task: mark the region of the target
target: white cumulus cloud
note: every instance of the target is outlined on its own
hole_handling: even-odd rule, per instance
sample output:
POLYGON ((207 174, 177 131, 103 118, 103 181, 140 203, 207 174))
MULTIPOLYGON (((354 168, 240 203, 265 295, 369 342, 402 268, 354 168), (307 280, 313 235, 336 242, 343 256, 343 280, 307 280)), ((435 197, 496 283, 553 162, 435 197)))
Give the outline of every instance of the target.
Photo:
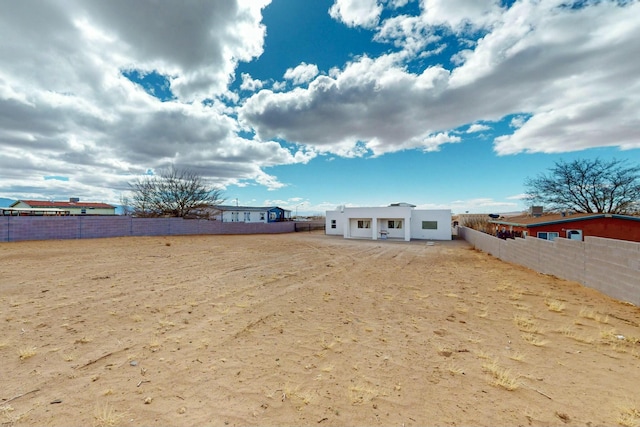
POLYGON ((288 68, 285 73, 283 77, 287 80, 291 80, 294 84, 298 85, 310 82, 314 78, 319 74, 319 70, 316 64, 308 64, 303 62, 294 68, 288 68))

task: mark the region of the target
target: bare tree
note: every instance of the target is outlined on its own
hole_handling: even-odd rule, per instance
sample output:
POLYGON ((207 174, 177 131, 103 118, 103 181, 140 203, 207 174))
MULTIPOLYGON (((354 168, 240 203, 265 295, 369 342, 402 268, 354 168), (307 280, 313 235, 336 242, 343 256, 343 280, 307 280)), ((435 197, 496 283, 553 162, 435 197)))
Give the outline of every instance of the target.
POLYGON ((535 178, 526 180, 527 194, 530 201, 545 206, 551 210, 572 210, 579 213, 605 213, 628 214, 637 212, 640 207, 640 166, 628 166, 626 160, 614 160, 607 162, 598 158, 594 160, 575 160, 569 163, 562 161, 556 162, 546 175, 542 174, 535 178))
POLYGON ((208 218, 217 206, 223 202, 222 193, 217 187, 208 185, 202 177, 188 170, 180 170, 172 167, 158 175, 139 178, 134 182, 129 184, 131 193, 131 206, 134 216, 143 217, 159 217, 208 218))

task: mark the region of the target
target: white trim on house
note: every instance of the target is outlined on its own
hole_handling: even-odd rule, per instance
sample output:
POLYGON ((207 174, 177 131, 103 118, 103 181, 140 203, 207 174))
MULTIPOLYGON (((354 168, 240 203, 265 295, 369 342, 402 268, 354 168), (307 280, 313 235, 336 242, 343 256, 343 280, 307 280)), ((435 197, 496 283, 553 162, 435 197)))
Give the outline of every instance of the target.
POLYGON ((415 210, 413 205, 403 203, 384 207, 340 207, 333 211, 326 211, 326 235, 342 235, 346 238, 364 238, 376 240, 381 239, 402 239, 406 241, 413 239, 438 240, 451 240, 452 236, 451 227, 451 210, 415 210))

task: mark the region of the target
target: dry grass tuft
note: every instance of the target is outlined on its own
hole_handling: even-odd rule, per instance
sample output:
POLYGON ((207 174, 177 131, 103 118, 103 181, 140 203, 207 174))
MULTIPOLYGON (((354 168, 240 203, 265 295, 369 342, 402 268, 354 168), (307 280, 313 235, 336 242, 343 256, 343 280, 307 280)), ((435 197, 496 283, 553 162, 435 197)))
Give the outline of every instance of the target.
POLYGON ((619 415, 616 420, 618 424, 624 427, 640 427, 640 410, 633 406, 628 405, 620 408, 621 413, 619 415))
POLYGON ((570 326, 567 326, 557 330, 565 336, 577 341, 587 344, 591 344, 594 340, 591 338, 579 334, 570 326))
POLYGON ((476 316, 481 318, 485 318, 489 317, 488 307, 482 307, 480 311, 476 313, 476 316))
POLYGON ((475 353, 476 357, 480 359, 490 359, 491 357, 489 354, 481 350, 476 352, 475 353))
POLYGON ((632 350, 632 355, 634 355, 635 347, 640 342, 640 338, 633 336, 624 335, 619 333, 613 328, 609 328, 607 329, 601 329, 600 332, 601 343, 608 346, 614 350, 621 353, 625 353, 630 350, 632 350))
POLYGON ((501 387, 509 391, 513 391, 519 387, 519 383, 516 376, 513 375, 510 370, 499 366, 495 360, 490 363, 487 363, 482 366, 483 371, 489 373, 492 377, 491 384, 496 386, 501 387))
POLYGON ((524 341, 532 345, 540 347, 541 346, 545 346, 548 342, 539 338, 539 337, 532 333, 525 333, 521 335, 521 336, 524 341))
POLYGON ((352 405, 360 405, 369 402, 380 395, 380 391, 370 386, 364 385, 354 385, 349 388, 350 401, 352 405))
POLYGON ((609 315, 600 313, 593 309, 588 308, 583 306, 580 310, 579 315, 580 317, 593 320, 600 323, 607 324, 609 323, 609 315))
POLYGON ((466 313, 469 311, 469 307, 463 303, 460 303, 456 304, 456 311, 461 314, 466 313))
POLYGON ((525 355, 519 352, 514 352, 508 357, 511 359, 517 361, 522 361, 525 359, 525 355))
POLYGON ((23 348, 19 348, 17 352, 20 359, 20 360, 24 360, 32 357, 36 355, 37 354, 36 349, 36 347, 25 347, 23 348))
POLYGON ((452 375, 464 375, 464 370, 458 366, 452 363, 450 363, 446 368, 448 372, 452 375))
POLYGON ((11 405, 7 404, 3 404, 0 408, 0 425, 5 426, 12 426, 17 423, 22 419, 25 414, 15 414, 15 409, 11 405))
POLYGON ((510 293, 509 298, 510 300, 517 301, 521 300, 523 296, 523 293, 521 289, 517 289, 510 293))
POLYGON ((97 427, 108 427, 117 425, 123 417, 123 414, 119 414, 109 403, 99 406, 97 406, 94 415, 95 421, 94 425, 97 427))
POLYGON ((83 337, 76 340, 75 341, 74 343, 77 344, 85 344, 93 341, 92 340, 92 339, 85 336, 83 336, 83 337))
POLYGON ((548 299, 544 301, 550 311, 557 312, 563 312, 565 308, 565 304, 561 301, 553 299, 548 299))
POLYGON ((519 329, 523 332, 531 334, 542 334, 545 332, 543 328, 538 325, 537 321, 533 317, 526 315, 514 315, 514 322, 519 329))

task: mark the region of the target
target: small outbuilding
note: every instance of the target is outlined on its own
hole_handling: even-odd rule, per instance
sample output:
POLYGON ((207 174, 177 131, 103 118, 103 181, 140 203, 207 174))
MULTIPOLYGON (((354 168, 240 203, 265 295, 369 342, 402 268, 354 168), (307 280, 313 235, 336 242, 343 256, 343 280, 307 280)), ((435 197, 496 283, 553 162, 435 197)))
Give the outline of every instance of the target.
POLYGON ((326 212, 326 235, 341 235, 345 238, 383 239, 401 239, 407 241, 414 239, 435 240, 452 240, 451 217, 451 210, 416 210, 414 205, 406 203, 395 203, 385 207, 348 207, 340 206, 335 210, 326 212))

